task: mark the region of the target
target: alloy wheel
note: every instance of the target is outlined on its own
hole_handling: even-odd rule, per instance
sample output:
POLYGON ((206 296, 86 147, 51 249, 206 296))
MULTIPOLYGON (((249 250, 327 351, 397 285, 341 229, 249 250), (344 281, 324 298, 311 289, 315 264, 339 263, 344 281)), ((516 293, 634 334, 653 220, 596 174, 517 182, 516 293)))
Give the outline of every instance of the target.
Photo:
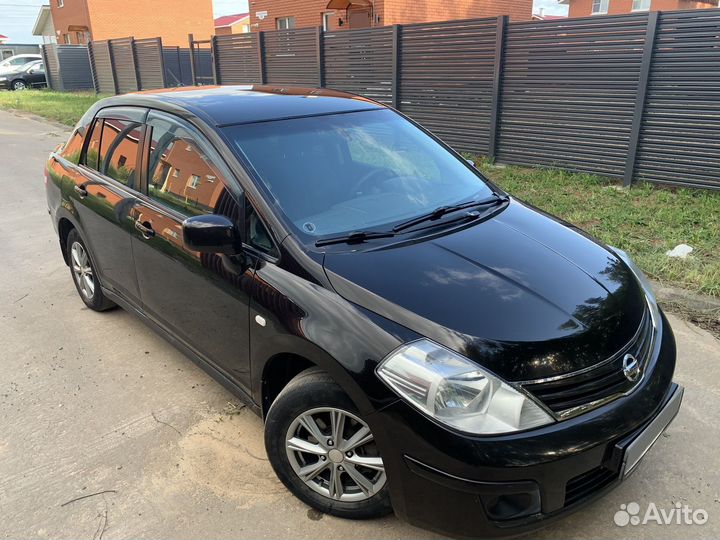
POLYGON ((95 291, 95 283, 93 270, 86 250, 82 244, 76 241, 71 245, 71 259, 72 269, 77 283, 83 295, 89 300, 93 298, 95 291))
POLYGON ((314 491, 335 500, 351 502, 363 501, 372 497, 382 489, 386 482, 385 470, 373 436, 367 424, 355 415, 337 408, 326 407, 312 409, 301 414, 291 424, 286 435, 286 452, 292 468, 301 480, 314 491))
POLYGON ((27 87, 24 81, 15 81, 13 84, 13 89, 16 90, 25 90, 27 87))

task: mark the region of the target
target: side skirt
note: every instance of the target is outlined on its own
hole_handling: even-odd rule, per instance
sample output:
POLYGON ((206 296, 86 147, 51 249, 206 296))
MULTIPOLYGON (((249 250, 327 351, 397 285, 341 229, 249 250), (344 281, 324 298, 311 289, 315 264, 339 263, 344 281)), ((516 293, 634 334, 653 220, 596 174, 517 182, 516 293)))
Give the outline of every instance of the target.
POLYGON ((203 358, 177 338, 153 320, 127 300, 103 287, 102 290, 104 295, 126 311, 136 316, 189 358, 204 371, 244 403, 258 416, 262 417, 261 407, 255 403, 249 394, 212 364, 203 358))

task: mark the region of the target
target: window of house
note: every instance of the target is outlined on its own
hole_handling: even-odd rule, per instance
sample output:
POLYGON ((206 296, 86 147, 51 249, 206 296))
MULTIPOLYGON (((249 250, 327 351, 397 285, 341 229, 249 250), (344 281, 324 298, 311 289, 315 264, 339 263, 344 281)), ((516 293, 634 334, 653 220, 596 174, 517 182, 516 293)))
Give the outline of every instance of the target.
POLYGON ((93 126, 85 153, 85 165, 96 170, 100 173, 128 186, 133 187, 135 182, 139 139, 141 124, 130 121, 106 118, 96 120, 93 126))
POLYGON ((330 31, 330 21, 333 14, 333 12, 322 13, 322 25, 323 31, 330 31))
POLYGON ((276 19, 276 28, 279 30, 285 30, 295 28, 295 17, 289 16, 291 17, 284 17, 276 19))
POLYGON ((608 14, 609 0, 593 0, 592 5, 592 14, 608 14))
POLYGON ((71 44, 71 38, 70 34, 65 34, 63 35, 64 43, 67 44, 71 44))
POLYGON ((200 183, 200 178, 198 175, 192 174, 188 180, 187 187, 188 187, 192 189, 197 189, 200 183))
POLYGON ((57 2, 56 3, 58 8, 62 8, 64 5, 64 0, 57 0, 57 2))
POLYGON ((148 163, 148 196, 165 206, 186 216, 199 215, 213 212, 224 196, 225 184, 216 180, 225 178, 212 163, 192 134, 182 126, 165 119, 153 118, 147 123, 151 131, 150 151, 148 163))
POLYGON ((632 9, 632 11, 647 11, 650 9, 651 1, 652 0, 633 0, 632 9))

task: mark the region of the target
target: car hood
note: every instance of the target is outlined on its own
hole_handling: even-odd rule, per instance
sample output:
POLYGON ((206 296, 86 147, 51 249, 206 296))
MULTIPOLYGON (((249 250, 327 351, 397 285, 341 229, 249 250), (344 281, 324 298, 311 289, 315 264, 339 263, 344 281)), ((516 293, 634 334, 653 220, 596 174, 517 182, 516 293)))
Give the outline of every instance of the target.
POLYGON ((324 260, 325 271, 333 287, 344 298, 406 327, 470 358, 508 380, 515 381, 536 379, 575 371, 595 364, 614 354, 630 341, 638 328, 647 305, 643 291, 634 275, 619 258, 580 231, 513 199, 503 212, 486 221, 434 239, 365 251, 327 253, 324 260))

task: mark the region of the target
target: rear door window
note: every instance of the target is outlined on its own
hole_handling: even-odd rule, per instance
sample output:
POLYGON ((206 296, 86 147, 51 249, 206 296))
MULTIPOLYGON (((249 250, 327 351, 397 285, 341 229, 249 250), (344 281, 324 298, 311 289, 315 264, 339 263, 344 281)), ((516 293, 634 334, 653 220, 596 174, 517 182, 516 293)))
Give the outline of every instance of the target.
POLYGON ((86 151, 85 164, 102 174, 130 187, 136 186, 139 145, 142 124, 128 120, 105 118, 96 120, 92 130, 86 151))

